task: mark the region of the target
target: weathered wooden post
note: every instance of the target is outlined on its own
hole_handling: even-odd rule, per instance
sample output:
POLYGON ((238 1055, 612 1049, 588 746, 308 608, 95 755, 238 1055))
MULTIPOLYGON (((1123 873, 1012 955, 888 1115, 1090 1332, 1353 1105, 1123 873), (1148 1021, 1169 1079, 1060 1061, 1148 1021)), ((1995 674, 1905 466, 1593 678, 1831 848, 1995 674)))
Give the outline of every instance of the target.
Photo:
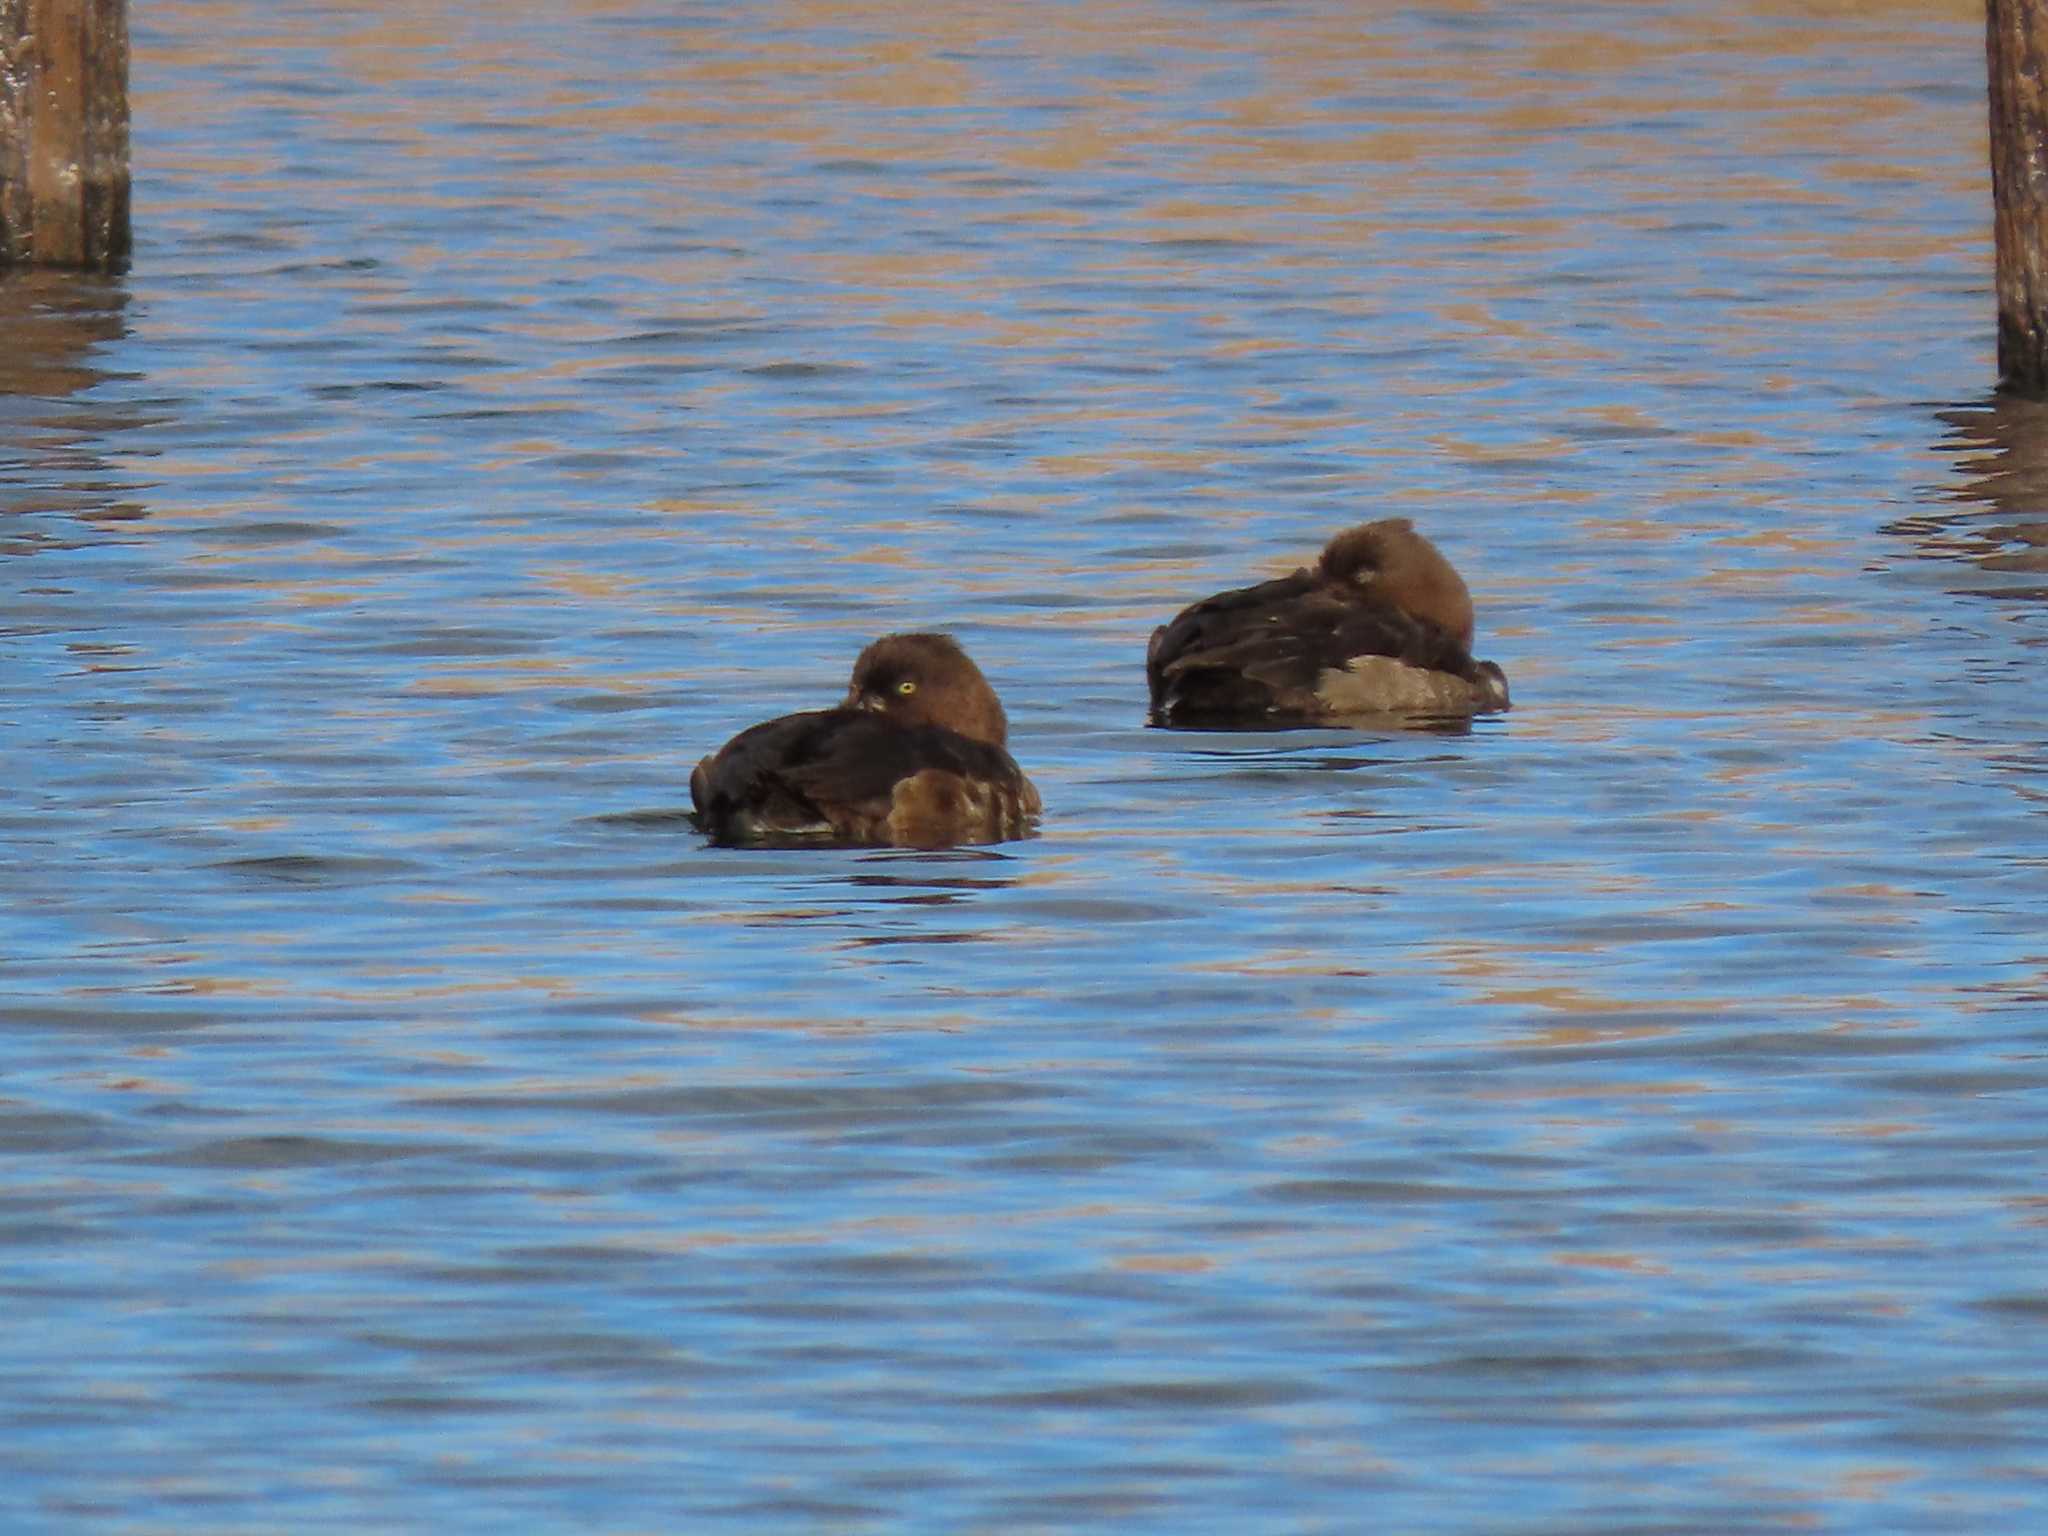
POLYGON ((0 267, 26 264, 114 271, 124 269, 131 249, 127 25, 126 0, 0 0, 0 267))
POLYGON ((1988 0, 1988 45, 1991 171, 1993 184, 1999 375, 2005 387, 2037 394, 2048 392, 2048 0, 1988 0))

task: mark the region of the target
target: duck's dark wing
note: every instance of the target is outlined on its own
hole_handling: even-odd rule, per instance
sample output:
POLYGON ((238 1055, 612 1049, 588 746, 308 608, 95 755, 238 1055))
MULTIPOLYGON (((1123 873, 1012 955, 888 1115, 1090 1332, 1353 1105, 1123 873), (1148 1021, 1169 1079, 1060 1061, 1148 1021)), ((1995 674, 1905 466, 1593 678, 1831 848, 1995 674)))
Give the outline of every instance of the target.
POLYGON ((1038 811, 1037 795, 1006 750, 935 727, 903 725, 870 711, 837 709, 781 717, 742 732, 692 774, 692 792, 702 828, 720 842, 807 841, 943 844, 1018 835, 998 813, 1005 806, 1018 809, 1011 822, 1038 811), (914 829, 906 825, 906 814, 919 816, 914 829))
POLYGON ((1317 689, 1325 673, 1361 657, 1386 657, 1410 667, 1462 677, 1474 675, 1476 664, 1464 647, 1438 627, 1343 584, 1327 582, 1304 570, 1289 577, 1220 593, 1188 608, 1154 634, 1148 651, 1147 668, 1153 718, 1168 725, 1276 723, 1313 720, 1330 714, 1317 689))
POLYGON ((819 711, 783 716, 746 729, 698 764, 691 777, 692 796, 701 828, 718 841, 742 841, 762 835, 830 837, 831 825, 823 810, 809 799, 790 778, 788 770, 829 754, 834 733, 847 711, 819 711))

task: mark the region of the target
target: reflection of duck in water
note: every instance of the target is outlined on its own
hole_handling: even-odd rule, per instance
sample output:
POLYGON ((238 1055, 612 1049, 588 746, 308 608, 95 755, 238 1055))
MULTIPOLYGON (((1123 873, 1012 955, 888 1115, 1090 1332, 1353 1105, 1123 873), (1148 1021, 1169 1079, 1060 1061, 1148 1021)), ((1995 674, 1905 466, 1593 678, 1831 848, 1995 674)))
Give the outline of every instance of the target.
POLYGON ((885 636, 869 645, 856 661, 848 695, 837 708, 788 715, 748 728, 696 766, 690 782, 700 827, 719 843, 810 842, 927 847, 995 842, 1028 835, 1041 807, 1040 796, 1005 748, 1006 718, 999 700, 979 669, 948 635, 917 633, 885 636))
POLYGON ((1500 667, 1470 656, 1474 625, 1471 597, 1453 566, 1404 518, 1355 526, 1331 538, 1316 565, 1289 576, 1217 594, 1187 608, 1153 635, 1146 657, 1153 721, 1168 726, 1304 726, 1383 712, 1432 719, 1508 709, 1510 695, 1500 667))

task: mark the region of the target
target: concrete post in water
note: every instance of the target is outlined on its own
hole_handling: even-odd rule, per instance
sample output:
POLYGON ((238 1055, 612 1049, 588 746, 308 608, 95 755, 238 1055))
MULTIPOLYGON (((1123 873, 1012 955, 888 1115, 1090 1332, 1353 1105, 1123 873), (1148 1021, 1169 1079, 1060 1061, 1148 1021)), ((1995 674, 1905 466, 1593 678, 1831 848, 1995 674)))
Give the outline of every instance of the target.
POLYGON ((114 271, 126 268, 131 245, 130 208, 127 0, 0 0, 0 267, 23 264, 114 271))

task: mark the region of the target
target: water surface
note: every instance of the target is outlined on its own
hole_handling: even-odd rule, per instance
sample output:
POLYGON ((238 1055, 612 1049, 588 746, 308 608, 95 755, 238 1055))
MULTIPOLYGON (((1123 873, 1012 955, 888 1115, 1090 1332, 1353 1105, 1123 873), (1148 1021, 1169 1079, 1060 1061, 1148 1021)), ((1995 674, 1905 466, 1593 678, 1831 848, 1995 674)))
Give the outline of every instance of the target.
POLYGON ((6 1076, 0 1515, 11 1530, 1682 1531, 2022 1529, 2048 1506, 2041 1101, 2048 1002, 2041 665, 2048 659, 2048 416, 1993 398, 1981 15, 1971 5, 1274 3, 263 6, 166 0, 135 15, 136 268, 121 282, 7 278, 0 383, 0 1057, 6 1076), (1408 514, 1462 565, 1518 707, 1461 733, 1147 731, 1140 660, 1149 629, 1190 598, 1302 562, 1337 526, 1408 514), (944 853, 711 850, 683 821, 688 763, 754 719, 831 700, 867 638, 923 626, 955 631, 999 687, 1049 815, 1036 841, 944 853))

